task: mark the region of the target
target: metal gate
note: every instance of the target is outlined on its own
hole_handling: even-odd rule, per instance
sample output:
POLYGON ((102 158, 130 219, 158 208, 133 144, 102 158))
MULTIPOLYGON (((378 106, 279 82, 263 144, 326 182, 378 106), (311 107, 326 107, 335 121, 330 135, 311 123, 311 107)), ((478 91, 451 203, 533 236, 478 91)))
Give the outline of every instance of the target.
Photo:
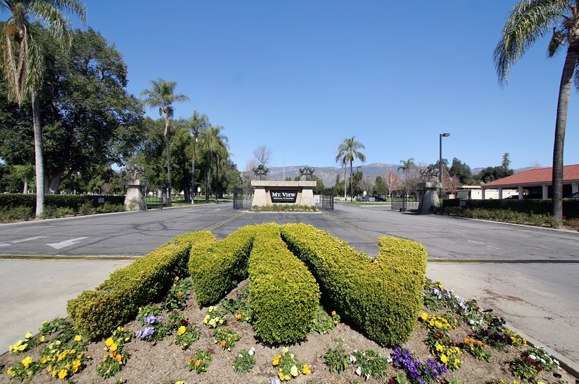
POLYGON ((419 205, 419 201, 413 196, 411 197, 406 196, 399 198, 392 198, 391 205, 391 209, 397 211, 404 212, 410 210, 417 210, 419 205))
POLYGON ((233 195, 233 209, 251 209, 252 206, 253 196, 252 190, 245 190, 241 188, 235 188, 233 195))
POLYGON ((335 192, 333 188, 329 189, 324 190, 321 196, 321 209, 324 210, 333 210, 334 208, 334 200, 335 192))

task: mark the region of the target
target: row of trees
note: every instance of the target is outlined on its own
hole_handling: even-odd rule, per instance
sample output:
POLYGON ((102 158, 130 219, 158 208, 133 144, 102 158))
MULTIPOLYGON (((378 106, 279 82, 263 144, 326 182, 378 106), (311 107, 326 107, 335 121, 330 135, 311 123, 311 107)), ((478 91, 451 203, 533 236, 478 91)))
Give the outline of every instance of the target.
POLYGON ((175 93, 176 83, 160 79, 151 82, 151 88, 144 91, 142 101, 127 92, 127 69, 120 53, 93 29, 71 31, 64 17, 55 10, 76 11, 84 19, 86 11, 77 1, 0 1, 0 9, 10 11, 12 16, 0 26, 3 59, 0 83, 0 191, 27 191, 33 184, 37 193, 37 217, 42 215, 44 193, 122 192, 127 178, 146 177, 151 188, 164 187, 169 197, 172 185, 185 192, 188 200, 200 185, 207 196, 213 191, 217 196, 239 181, 239 173, 231 162, 223 127, 213 126, 205 115, 195 111, 190 119, 173 120, 173 102, 186 100, 186 96, 175 93), (144 117, 144 106, 158 107, 162 118, 157 120, 144 117), (51 31, 51 27, 60 28, 59 38, 51 31), (31 23, 31 18, 45 23, 31 23), (127 169, 114 170, 126 165, 127 169))

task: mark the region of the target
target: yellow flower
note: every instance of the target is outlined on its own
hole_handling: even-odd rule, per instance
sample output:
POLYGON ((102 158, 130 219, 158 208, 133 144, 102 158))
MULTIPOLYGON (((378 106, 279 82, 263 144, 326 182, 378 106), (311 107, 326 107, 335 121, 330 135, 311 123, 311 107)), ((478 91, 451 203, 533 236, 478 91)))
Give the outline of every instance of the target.
POLYGON ((176 381, 175 384, 185 384, 185 382, 183 381, 178 380, 180 381, 176 381))
POLYGON ((28 339, 32 338, 33 336, 33 334, 29 331, 25 334, 25 338, 28 339))
POLYGON ((113 352, 117 350, 118 346, 116 343, 112 343, 114 344, 110 345, 110 347, 109 347, 112 352, 113 350, 113 352))
POLYGON ((296 366, 294 365, 293 365, 290 370, 290 374, 294 377, 297 377, 299 373, 299 372, 296 366))
POLYGON ((444 350, 443 346, 437 343, 435 346, 436 351, 441 352, 444 350))
POLYGON ((428 320, 428 314, 426 312, 422 312, 420 317, 422 317, 420 318, 424 321, 428 320))
POLYGON ((68 373, 69 372, 65 369, 63 369, 58 372, 58 377, 59 379, 63 379, 67 377, 68 373))
POLYGON ((276 355, 273 360, 272 363, 273 366, 275 366, 279 365, 280 361, 281 355, 276 355))
POLYGON ((76 373, 79 369, 81 365, 81 362, 79 360, 75 360, 72 364, 72 371, 76 373))
POLYGON ((175 282, 179 281, 179 276, 175 276, 174 280, 175 282))
POLYGON ((308 375, 312 372, 311 371, 307 364, 304 364, 303 367, 302 372, 304 375, 308 375))
POLYGON ((26 356, 21 362, 25 369, 27 369, 33 361, 31 357, 30 356, 26 356))
POLYGON ((9 368, 7 371, 8 375, 12 376, 10 377, 14 377, 16 376, 16 372, 12 369, 14 368, 9 368))
POLYGON ((335 316, 336 315, 336 311, 335 310, 331 312, 331 316, 335 316))
POLYGON ((182 335, 186 332, 187 328, 184 326, 180 326, 178 329, 177 333, 178 335, 182 335))
POLYGON ((240 320, 242 319, 242 315, 240 313, 236 313, 235 315, 236 319, 240 320))
POLYGON ((77 335, 74 337, 74 341, 79 342, 83 339, 82 338, 81 335, 77 335))
POLYGON ((443 353, 440 357, 441 362, 445 365, 449 364, 448 363, 448 357, 444 354, 443 353))
POLYGON ((120 326, 116 329, 118 330, 116 331, 123 332, 124 328, 121 326, 120 326))
POLYGON ((41 336, 39 339, 39 342, 43 343, 44 341, 45 343, 45 336, 41 336))
POLYGON ((114 344, 114 340, 113 339, 109 337, 105 342, 105 344, 108 348, 109 347, 113 344, 114 344))

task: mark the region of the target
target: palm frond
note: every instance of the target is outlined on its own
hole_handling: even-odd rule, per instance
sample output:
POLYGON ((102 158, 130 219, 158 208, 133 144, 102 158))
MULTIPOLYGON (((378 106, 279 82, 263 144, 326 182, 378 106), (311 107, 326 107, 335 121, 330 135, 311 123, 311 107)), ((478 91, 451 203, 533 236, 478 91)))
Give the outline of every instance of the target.
POLYGON ((501 38, 495 49, 493 56, 498 77, 501 82, 507 82, 509 71, 513 64, 524 55, 527 49, 548 32, 551 27, 563 24, 565 13, 569 13, 573 5, 569 0, 521 0, 514 8, 506 22, 502 32, 501 38))

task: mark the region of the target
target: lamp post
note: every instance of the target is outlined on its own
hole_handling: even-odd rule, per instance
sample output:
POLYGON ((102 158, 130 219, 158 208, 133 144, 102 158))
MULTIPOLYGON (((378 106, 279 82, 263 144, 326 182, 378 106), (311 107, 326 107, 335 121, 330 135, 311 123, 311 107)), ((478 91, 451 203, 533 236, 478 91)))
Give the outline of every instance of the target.
POLYGON ((449 137, 450 135, 450 133, 447 132, 439 134, 439 180, 441 184, 441 193, 442 191, 442 184, 443 180, 442 175, 442 138, 445 137, 449 137))

